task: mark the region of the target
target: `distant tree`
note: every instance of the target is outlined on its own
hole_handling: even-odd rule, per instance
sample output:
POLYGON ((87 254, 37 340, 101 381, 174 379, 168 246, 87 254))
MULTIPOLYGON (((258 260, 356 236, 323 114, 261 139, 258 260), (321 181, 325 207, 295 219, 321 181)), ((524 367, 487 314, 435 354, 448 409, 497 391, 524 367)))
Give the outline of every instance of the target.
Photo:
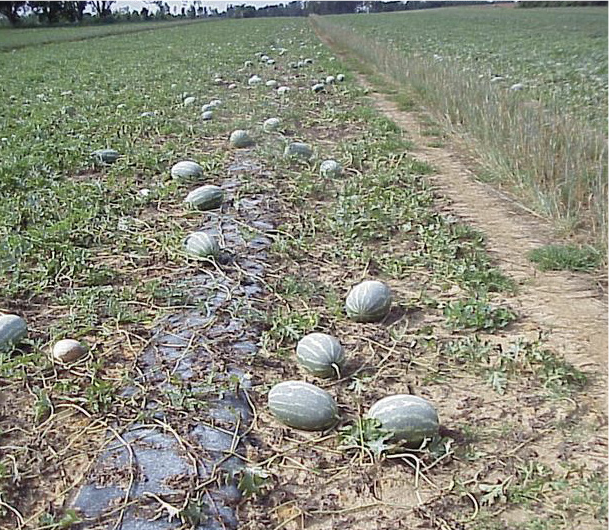
POLYGON ((55 24, 59 21, 61 16, 64 12, 66 2, 60 2, 56 1, 52 2, 40 1, 31 1, 27 4, 37 16, 41 24, 55 24))
POLYGON ((4 15, 12 26, 14 26, 18 24, 20 16, 20 10, 25 6, 26 2, 24 1, 2 1, 0 4, 0 14, 4 15))
POLYGON ((65 1, 64 4, 64 12, 66 19, 70 22, 76 22, 81 23, 84 17, 84 12, 88 3, 87 1, 65 1))
POLYGON ((116 3, 114 0, 108 1, 93 1, 89 2, 93 8, 97 16, 102 19, 109 18, 112 14, 111 10, 111 6, 116 3))
POLYGON ((361 10, 365 2, 353 1, 310 1, 305 3, 305 8, 307 12, 320 15, 337 14, 354 13, 361 10))

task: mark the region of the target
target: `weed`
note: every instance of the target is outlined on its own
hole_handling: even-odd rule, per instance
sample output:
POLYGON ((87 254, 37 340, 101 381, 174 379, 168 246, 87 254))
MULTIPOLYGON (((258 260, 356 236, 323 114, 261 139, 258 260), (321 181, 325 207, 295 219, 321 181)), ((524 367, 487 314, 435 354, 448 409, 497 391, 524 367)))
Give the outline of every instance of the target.
POLYGON ((269 482, 271 476, 269 473, 262 469, 254 467, 245 467, 240 472, 240 478, 238 484, 239 489, 245 497, 247 497, 259 494, 262 490, 269 482))
POLYGON ((511 309, 504 307, 495 307, 488 302, 485 298, 470 298, 468 299, 448 302, 444 308, 444 314, 447 319, 447 324, 449 328, 454 330, 471 329, 477 331, 483 330, 492 332, 505 327, 517 319, 516 313, 511 309))
POLYGON ((588 246, 562 245, 548 245, 535 249, 528 253, 528 257, 532 262, 537 264, 540 270, 545 271, 551 270, 590 271, 594 270, 600 266, 603 260, 602 255, 599 251, 592 247, 588 246))
POLYGON ((279 307, 273 311, 271 315, 267 318, 266 323, 269 329, 263 333, 262 344, 267 351, 271 351, 296 341, 303 337, 304 335, 317 327, 319 323, 319 314, 313 311, 297 312, 283 307, 279 307))
POLYGON ((338 436, 339 438, 339 449, 346 451, 355 449, 361 451, 372 454, 375 459, 379 459, 382 454, 396 447, 388 441, 393 437, 393 432, 383 429, 379 421, 373 418, 358 418, 354 424, 340 428, 338 436))
POLYGON ((449 342, 442 348, 442 354, 485 378, 486 382, 499 394, 504 394, 510 380, 518 376, 531 376, 552 394, 559 396, 567 395, 580 390, 585 386, 587 380, 586 375, 544 346, 541 338, 531 341, 520 337, 512 342, 505 348, 486 340, 482 340, 476 335, 449 342))

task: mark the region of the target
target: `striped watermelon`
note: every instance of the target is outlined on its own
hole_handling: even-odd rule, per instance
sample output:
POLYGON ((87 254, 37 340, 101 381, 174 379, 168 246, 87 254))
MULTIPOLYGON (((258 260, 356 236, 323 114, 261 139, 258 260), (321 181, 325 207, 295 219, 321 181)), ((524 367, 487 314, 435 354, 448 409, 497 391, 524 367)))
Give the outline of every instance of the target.
POLYGON ((400 394, 387 397, 380 400, 373 405, 368 412, 367 417, 377 419, 381 424, 382 428, 393 432, 392 441, 406 441, 408 445, 419 446, 425 439, 432 438, 438 434, 439 421, 437 412, 431 403, 423 398, 406 394, 400 394))
POLYGON ((252 139, 249 135, 247 131, 243 130, 236 130, 231 133, 229 140, 230 143, 233 147, 242 148, 250 146, 254 143, 252 139))
POLYGON ((339 177, 342 171, 342 168, 340 164, 334 160, 326 160, 321 163, 320 168, 320 174, 324 177, 339 177))
POLYGON ((0 349, 9 348, 19 343, 25 336, 27 332, 27 325, 24 319, 15 314, 0 315, 0 349))
POLYGON ((306 382, 298 381, 287 381, 275 385, 268 394, 268 405, 271 412, 279 421, 291 427, 309 431, 325 430, 335 424, 339 418, 337 405, 331 395, 324 390, 306 382))
POLYGON ((376 322, 382 320, 389 312, 391 308, 392 296, 390 289, 384 283, 374 280, 365 281, 353 287, 347 297, 345 306, 347 314, 351 319, 357 322, 376 322))
POLYGON ((171 176, 174 178, 197 178, 203 176, 203 169, 198 163, 191 161, 181 161, 174 165, 171 169, 171 176))
POLYGON ((271 132, 277 130, 281 125, 281 120, 277 118, 268 118, 263 124, 263 130, 266 132, 271 132))
POLYGON ((312 157, 313 151, 311 147, 307 144, 300 142, 293 142, 286 146, 284 152, 284 156, 296 157, 305 158, 307 159, 312 157))
POLYGON ((324 333, 311 333, 302 338, 297 345, 296 356, 299 364, 313 374, 320 377, 329 377, 336 376, 340 377, 340 370, 344 364, 345 358, 344 349, 336 338, 324 333))
POLYGON ((111 164, 117 161, 120 156, 119 152, 115 150, 111 149, 101 149, 93 152, 92 155, 99 163, 104 164, 111 164))
POLYGON ((218 242, 214 236, 205 232, 194 232, 188 236, 185 243, 186 249, 192 255, 205 258, 218 256, 220 250, 218 242))
POLYGON ((186 197, 184 202, 200 210, 209 210, 218 208, 222 204, 224 195, 222 190, 220 187, 213 185, 204 185, 190 192, 186 197))

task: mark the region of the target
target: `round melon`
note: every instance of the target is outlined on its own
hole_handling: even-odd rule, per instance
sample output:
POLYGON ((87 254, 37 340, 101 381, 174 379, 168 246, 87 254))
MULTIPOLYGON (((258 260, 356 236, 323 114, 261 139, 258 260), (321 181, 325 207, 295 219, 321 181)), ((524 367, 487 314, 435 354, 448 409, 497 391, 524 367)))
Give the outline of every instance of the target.
POLYGON ((345 76, 343 74, 339 74, 336 76, 336 80, 339 82, 343 82, 345 80, 345 76))
POLYGON ((8 314, 0 316, 0 350, 12 347, 20 342, 24 338, 27 333, 27 324, 23 318, 13 314, 8 314))
POLYGON ((266 132, 270 132, 278 130, 281 125, 281 120, 277 118, 268 118, 263 124, 263 130, 266 132))
POLYGON ((357 322, 376 322, 382 320, 389 312, 391 308, 392 298, 391 290, 382 282, 374 280, 365 281, 353 287, 347 297, 345 306, 347 314, 351 319, 357 322))
POLYGON ((222 100, 218 99, 213 99, 215 100, 211 100, 209 104, 213 108, 217 108, 221 106, 222 104, 222 100))
POLYGON ((201 112, 207 112, 213 110, 213 105, 209 104, 204 104, 201 108, 201 112))
POLYGON ((96 159, 99 162, 103 164, 111 164, 117 161, 120 156, 119 152, 115 150, 111 149, 101 149, 93 152, 92 154, 96 159))
POLYGON ((265 86, 272 88, 276 88, 278 86, 278 82, 275 80, 270 80, 265 83, 265 86))
POLYGON ((194 104, 196 100, 196 98, 192 96, 188 96, 190 97, 186 97, 183 101, 183 105, 186 106, 190 106, 194 104))
POLYGON ((367 417, 377 419, 380 423, 382 428, 393 432, 392 441, 405 441, 408 445, 419 446, 425 439, 432 438, 439 433, 439 421, 437 411, 431 403, 423 398, 406 394, 388 396, 376 402, 368 411, 367 417))
POLYGON ((318 93, 324 90, 325 89, 325 85, 320 83, 316 83, 318 84, 313 85, 311 89, 313 92, 318 93))
POLYGON ((187 237, 185 244, 186 250, 191 254, 197 257, 205 258, 216 257, 218 256, 220 251, 217 239, 212 235, 205 232, 194 232, 187 237))
POLYGON ((213 112, 211 111, 206 111, 201 114, 201 116, 202 120, 207 121, 212 120, 213 118, 213 112))
POLYGON ((275 385, 268 394, 268 406, 275 418, 286 425, 300 430, 315 431, 324 430, 335 424, 339 418, 337 405, 330 394, 317 386, 301 381, 287 381, 275 385))
POLYGON ((323 177, 339 177, 342 171, 342 167, 339 163, 334 160, 326 160, 321 163, 320 168, 320 172, 323 177))
POLYGON ((331 84, 335 83, 336 79, 335 77, 330 75, 331 76, 327 76, 325 80, 325 84, 331 84))
POLYGON ((255 75, 252 75, 248 80, 248 85, 253 86, 259 85, 262 81, 262 80, 259 76, 255 75))
POLYGON ((281 86, 277 88, 277 92, 279 95, 283 95, 287 94, 290 90, 291 89, 287 86, 281 86))
POLYGON ((229 140, 230 143, 233 147, 242 148, 250 146, 254 143, 247 131, 243 130, 236 130, 231 133, 229 140))
POLYGON ((340 371, 344 365, 345 357, 344 349, 338 340, 334 337, 324 333, 319 333, 315 332, 307 335, 299 341, 296 350, 296 355, 298 363, 314 375, 321 377, 329 377, 336 376, 340 377, 340 371))
POLYGON ((294 157, 303 158, 307 159, 312 157, 313 151, 311 147, 307 144, 299 142, 294 142, 287 145, 284 151, 284 155, 294 157))
POLYGON ((86 349, 79 341, 71 339, 63 339, 54 344, 52 350, 52 354, 55 360, 68 363, 76 360, 85 355, 86 349))
POLYGON ((195 162, 191 161, 181 161, 172 166, 171 171, 171 176, 174 178, 197 178, 203 176, 203 169, 200 165, 195 162))
POLYGON ((201 210, 211 210, 220 207, 223 201, 223 192, 220 187, 213 185, 204 185, 190 192, 185 199, 185 202, 194 207, 201 210))

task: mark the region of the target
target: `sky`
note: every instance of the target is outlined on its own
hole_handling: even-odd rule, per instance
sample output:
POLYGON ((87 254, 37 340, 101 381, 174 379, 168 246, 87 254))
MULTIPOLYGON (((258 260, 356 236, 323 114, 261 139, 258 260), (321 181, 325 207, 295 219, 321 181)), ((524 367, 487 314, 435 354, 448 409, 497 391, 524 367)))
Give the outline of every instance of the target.
MULTIPOLYGON (((259 1, 237 0, 231 1, 204 1, 200 2, 201 5, 209 8, 207 9, 216 9, 219 11, 224 11, 228 5, 243 5, 241 4, 254 5, 257 7, 262 7, 270 5, 278 5, 282 3, 289 3, 290 0, 276 1, 259 1)), ((118 10, 124 7, 128 7, 132 10, 136 10, 140 11, 144 6, 151 11, 156 11, 156 6, 149 4, 151 3, 137 0, 128 0, 130 1, 119 0, 112 6, 113 10, 118 10)), ((191 1, 181 0, 164 0, 170 7, 172 12, 174 4, 180 11, 182 7, 187 7, 194 2, 191 1)))

